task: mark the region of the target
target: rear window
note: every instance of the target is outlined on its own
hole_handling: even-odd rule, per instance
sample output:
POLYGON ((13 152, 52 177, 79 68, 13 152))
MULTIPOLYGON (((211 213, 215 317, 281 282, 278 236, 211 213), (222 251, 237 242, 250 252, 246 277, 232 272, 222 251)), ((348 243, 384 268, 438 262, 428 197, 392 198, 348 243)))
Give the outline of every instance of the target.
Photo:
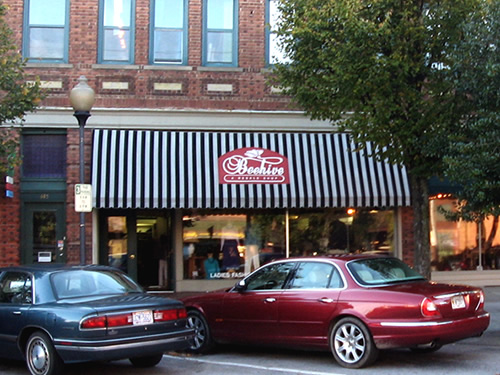
POLYGON ((122 273, 112 271, 96 270, 69 270, 55 273, 51 277, 52 284, 58 299, 85 297, 86 296, 111 295, 142 292, 142 288, 122 273))
POLYGON ((354 261, 347 264, 348 269, 359 284, 367 286, 373 286, 393 283, 406 282, 420 280, 424 280, 424 277, 397 258, 382 258, 363 259, 354 261))

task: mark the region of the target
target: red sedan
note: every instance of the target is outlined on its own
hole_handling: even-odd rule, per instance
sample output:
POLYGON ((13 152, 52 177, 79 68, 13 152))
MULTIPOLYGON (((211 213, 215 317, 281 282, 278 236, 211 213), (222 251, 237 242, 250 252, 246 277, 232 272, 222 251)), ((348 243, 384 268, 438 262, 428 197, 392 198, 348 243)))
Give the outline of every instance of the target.
POLYGON ((484 294, 481 288, 433 283, 428 281, 400 260, 389 256, 373 255, 347 255, 331 257, 288 259, 274 262, 263 266, 229 289, 207 293, 183 299, 188 311, 188 323, 196 330, 196 337, 190 351, 197 353, 205 353, 216 343, 235 343, 282 346, 324 350, 330 350, 338 363, 346 368, 360 368, 374 363, 380 349, 406 347, 418 351, 435 351, 443 345, 467 338, 481 335, 488 328, 490 316, 484 309, 484 294))

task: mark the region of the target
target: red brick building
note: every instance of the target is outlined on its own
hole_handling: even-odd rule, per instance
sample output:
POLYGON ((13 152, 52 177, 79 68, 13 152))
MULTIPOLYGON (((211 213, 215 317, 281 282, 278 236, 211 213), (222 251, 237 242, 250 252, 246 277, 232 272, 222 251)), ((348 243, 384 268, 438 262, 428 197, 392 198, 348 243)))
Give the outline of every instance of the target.
POLYGON ((83 74, 95 92, 95 103, 85 129, 85 182, 93 185, 93 212, 86 214, 86 263, 112 264, 125 270, 146 287, 184 291, 212 289, 226 285, 266 261, 281 256, 354 251, 390 251, 412 264, 412 223, 406 170, 374 161, 362 153, 351 153, 348 135, 335 133, 333 124, 310 120, 267 82, 274 62, 280 59, 271 25, 276 11, 273 0, 97 0, 76 2, 69 0, 5 0, 9 8, 7 20, 27 62, 26 73, 31 80, 38 76, 48 93, 37 112, 28 115, 20 136, 23 165, 16 171, 14 198, 0 197, 0 265, 47 261, 80 263, 80 222, 75 207, 74 185, 79 182, 79 129, 67 96, 83 74))

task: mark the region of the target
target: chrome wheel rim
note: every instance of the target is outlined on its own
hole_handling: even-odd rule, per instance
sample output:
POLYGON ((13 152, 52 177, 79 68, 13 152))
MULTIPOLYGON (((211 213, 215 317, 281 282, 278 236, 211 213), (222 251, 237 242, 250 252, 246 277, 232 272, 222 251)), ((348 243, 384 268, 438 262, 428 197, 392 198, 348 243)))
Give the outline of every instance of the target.
POLYGON ((48 349, 44 341, 36 337, 29 345, 29 350, 27 354, 28 364, 29 368, 32 373, 39 374, 41 375, 46 374, 49 367, 50 358, 49 354, 48 349))
POLYGON ((365 336, 360 328, 354 324, 349 323, 341 326, 335 333, 334 342, 335 352, 342 361, 351 364, 358 362, 363 356, 366 350, 366 345, 367 345, 365 336))
POLYGON ((204 322, 198 317, 194 315, 188 316, 188 325, 195 330, 195 335, 193 340, 193 344, 191 347, 192 350, 196 350, 201 348, 206 341, 207 335, 207 331, 204 322))

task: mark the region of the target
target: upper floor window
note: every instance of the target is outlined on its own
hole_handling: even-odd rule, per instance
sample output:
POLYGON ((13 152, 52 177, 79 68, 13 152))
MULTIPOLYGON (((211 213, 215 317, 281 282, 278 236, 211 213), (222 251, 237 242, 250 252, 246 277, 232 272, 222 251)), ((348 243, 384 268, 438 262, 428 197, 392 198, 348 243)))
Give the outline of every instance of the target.
POLYGON ((278 22, 280 15, 280 11, 278 7, 278 0, 267 0, 266 16, 267 20, 266 41, 266 60, 269 65, 273 65, 279 63, 289 63, 290 59, 286 56, 280 45, 278 36, 276 31, 277 31, 278 22))
POLYGON ((203 51, 203 64, 214 66, 237 66, 238 48, 237 30, 238 18, 238 5, 237 0, 204 0, 204 15, 203 30, 204 34, 203 51))
POLYGON ((22 174, 24 178, 66 178, 66 135, 62 134, 24 134, 22 140, 23 157, 22 174))
POLYGON ((23 43, 23 56, 31 62, 51 62, 62 63, 67 62, 68 56, 68 37, 69 13, 68 9, 69 5, 69 0, 26 0, 25 5, 23 43))
POLYGON ((152 9, 152 14, 151 19, 153 20, 151 34, 151 62, 157 64, 187 64, 187 38, 188 34, 187 29, 187 10, 188 0, 155 0, 152 9))
POLYGON ((134 38, 135 0, 100 0, 100 21, 99 40, 98 63, 119 63, 130 64, 134 63, 134 38))

